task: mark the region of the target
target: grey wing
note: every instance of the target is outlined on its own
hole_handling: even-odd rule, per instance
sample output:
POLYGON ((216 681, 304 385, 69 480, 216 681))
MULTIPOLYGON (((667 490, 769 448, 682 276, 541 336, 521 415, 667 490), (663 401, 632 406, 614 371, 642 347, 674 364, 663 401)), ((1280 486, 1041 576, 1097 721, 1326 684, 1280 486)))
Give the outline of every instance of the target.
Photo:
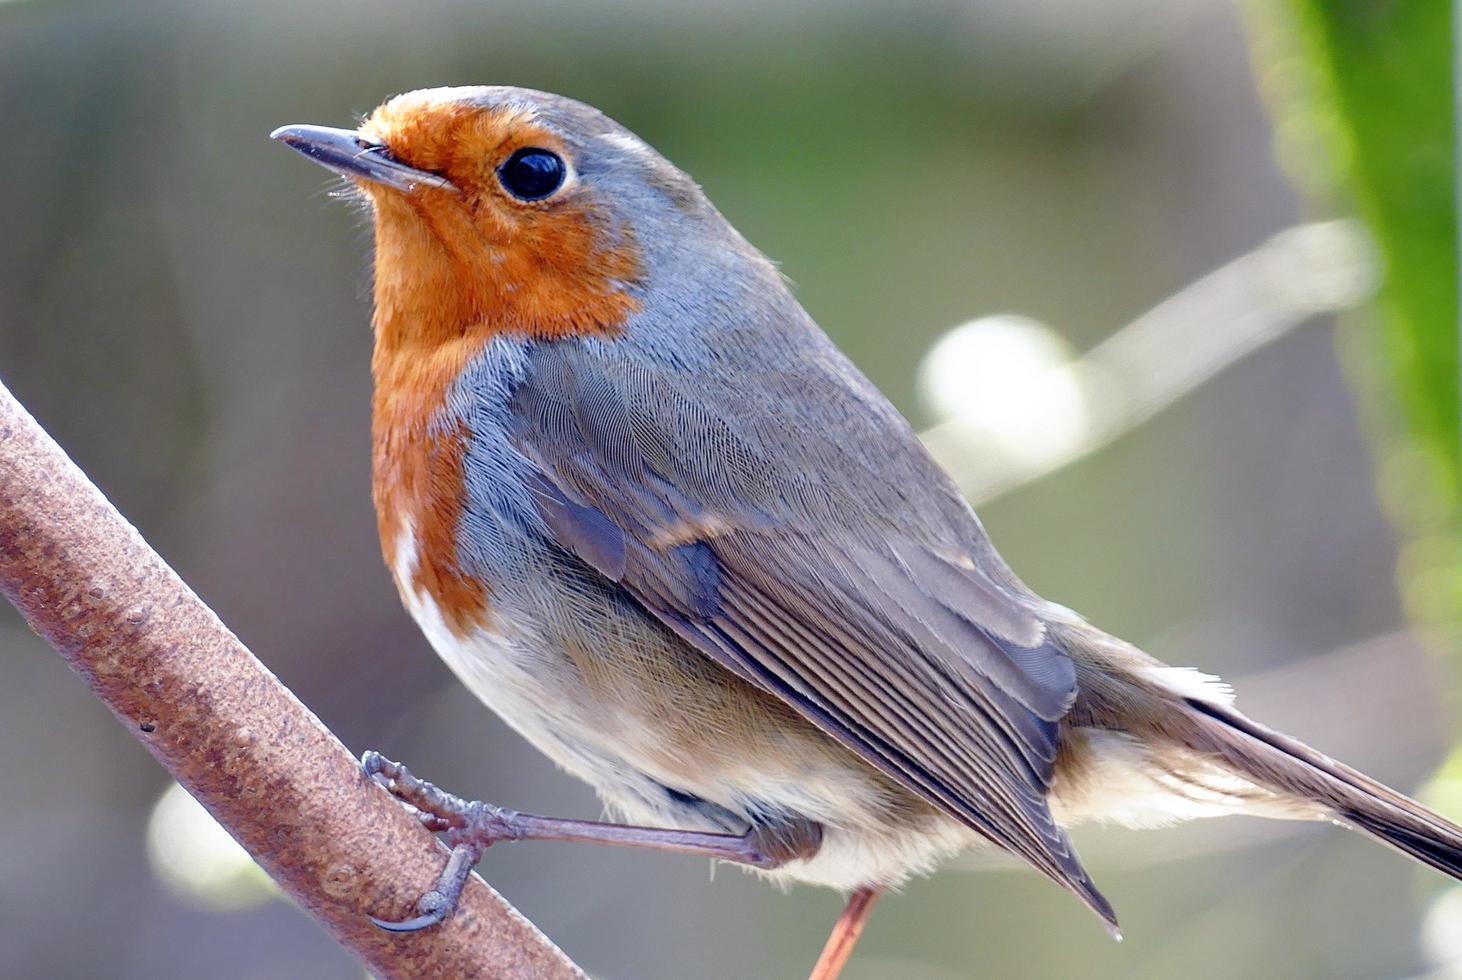
MULTIPOLYGON (((1058 723, 1076 695, 1070 658, 1048 642, 1041 621, 1030 608, 984 572, 972 552, 989 546, 964 504, 931 517, 918 494, 898 493, 907 513, 872 513, 865 501, 875 488, 839 489, 854 474, 790 468, 756 437, 753 406, 732 422, 659 373, 612 354, 559 343, 540 349, 513 400, 515 441, 536 470, 534 493, 540 515, 559 544, 629 592, 639 603, 700 650, 744 678, 774 693, 900 784, 1062 883, 1113 924, 1113 911, 1090 880, 1045 803, 1059 741, 1058 723), (929 540, 936 529, 949 529, 950 540, 929 540)), ((833 470, 847 470, 847 451, 834 420, 824 428, 826 442, 795 450, 833 470)), ((889 452, 912 453, 931 481, 946 480, 902 425, 878 470, 900 471, 889 452)), ((842 379, 813 371, 813 383, 836 386, 842 379)), ((828 418, 864 416, 845 405, 828 418)))

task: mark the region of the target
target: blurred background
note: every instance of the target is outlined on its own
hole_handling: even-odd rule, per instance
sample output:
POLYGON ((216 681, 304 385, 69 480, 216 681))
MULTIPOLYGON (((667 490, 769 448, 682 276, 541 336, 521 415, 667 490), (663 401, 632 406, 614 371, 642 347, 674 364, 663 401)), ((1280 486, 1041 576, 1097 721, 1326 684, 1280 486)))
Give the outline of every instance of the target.
MULTIPOLYGON (((1377 124, 1451 192, 1448 82, 1362 119, 1366 99, 1425 58, 1393 48, 1370 89, 1346 90, 1347 34, 1304 1, 1240 7, 1225 0, 1008 0, 886 5, 498 2, 147 3, 0 1, 0 84, 7 96, 0 152, 0 376, 235 632, 354 750, 376 747, 457 792, 540 813, 598 816, 591 791, 554 769, 457 686, 403 612, 378 556, 368 474, 369 238, 364 216, 328 195, 329 177, 266 139, 281 123, 349 124, 391 93, 435 84, 508 83, 555 90, 601 106, 689 171, 748 238, 781 263, 811 314, 921 429, 970 490, 996 543, 1031 586, 1173 663, 1200 665, 1235 682, 1249 712, 1462 817, 1462 765, 1432 781, 1455 739, 1455 462, 1444 436, 1455 415, 1455 361, 1406 343, 1431 334, 1407 319, 1410 286, 1445 297, 1435 314, 1456 344, 1452 242, 1407 262, 1407 217, 1451 229, 1451 199, 1390 208, 1385 187, 1420 187, 1367 148, 1377 124), (1358 213, 1370 220, 1374 253, 1353 224, 1238 273, 1122 334, 1125 323, 1295 224, 1358 213), (1368 294, 1373 261, 1403 272, 1339 323, 1311 312, 1354 305, 1368 294), (1393 131, 1418 112, 1432 112, 1439 145, 1393 131), (1046 414, 1023 430, 990 385, 1046 414)), ((1128 941, 1117 946, 1070 896, 1011 864, 972 858, 881 903, 847 977, 1462 977, 1462 890, 1363 839, 1327 828, 1231 819, 1159 831, 1082 830, 1077 845, 1121 914, 1128 941)), ((362 968, 227 850, 160 769, 7 606, 0 618, 0 976, 361 978, 362 968)), ((539 843, 493 849, 482 873, 597 978, 792 977, 805 974, 840 906, 839 896, 803 888, 786 894, 694 859, 539 843)), ((1444 3, 1376 3, 1374 28, 1446 51, 1444 3)))

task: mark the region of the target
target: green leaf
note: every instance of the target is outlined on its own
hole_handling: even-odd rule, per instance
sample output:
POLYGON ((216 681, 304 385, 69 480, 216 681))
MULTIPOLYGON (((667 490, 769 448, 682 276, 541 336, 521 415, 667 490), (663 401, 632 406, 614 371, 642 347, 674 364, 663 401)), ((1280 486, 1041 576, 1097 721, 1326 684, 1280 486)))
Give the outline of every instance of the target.
POLYGON ((1452 4, 1437 0, 1272 0, 1252 7, 1257 71, 1271 99, 1280 159, 1310 198, 1326 207, 1349 206, 1369 225, 1385 264, 1378 314, 1351 323, 1343 344, 1361 397, 1375 420, 1380 497, 1402 536, 1398 574, 1402 595, 1414 617, 1426 622, 1455 624, 1462 616, 1462 399, 1459 395, 1458 267, 1452 4))

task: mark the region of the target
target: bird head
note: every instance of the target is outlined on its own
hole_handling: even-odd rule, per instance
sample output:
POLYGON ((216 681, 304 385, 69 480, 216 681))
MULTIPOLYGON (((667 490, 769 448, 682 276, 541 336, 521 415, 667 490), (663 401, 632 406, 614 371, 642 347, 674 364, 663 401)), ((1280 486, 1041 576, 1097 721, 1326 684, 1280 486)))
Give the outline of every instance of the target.
POLYGON ((400 95, 381 105, 355 130, 299 125, 276 129, 273 137, 350 180, 370 202, 376 222, 376 333, 406 331, 399 341, 439 340, 468 333, 508 333, 543 338, 617 333, 642 305, 654 270, 674 264, 677 251, 717 254, 716 243, 750 251, 690 179, 633 134, 597 110, 564 97, 506 86, 424 89, 400 95))

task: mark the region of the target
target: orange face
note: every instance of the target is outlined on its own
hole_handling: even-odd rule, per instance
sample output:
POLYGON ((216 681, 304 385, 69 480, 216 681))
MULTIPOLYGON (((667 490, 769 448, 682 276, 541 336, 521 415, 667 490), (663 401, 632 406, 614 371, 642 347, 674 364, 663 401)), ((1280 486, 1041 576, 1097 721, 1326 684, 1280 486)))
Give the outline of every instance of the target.
POLYGON ((454 189, 424 186, 408 191, 370 180, 357 180, 376 207, 376 324, 380 341, 429 342, 461 333, 505 333, 547 338, 616 332, 636 307, 626 288, 640 276, 639 255, 628 229, 615 226, 577 175, 572 148, 557 133, 536 121, 529 109, 446 101, 429 93, 408 93, 384 104, 360 127, 360 135, 380 142, 392 158, 409 167, 444 177, 454 189), (561 178, 548 194, 532 200, 514 193, 512 166, 520 166, 524 155, 561 162, 561 178))

